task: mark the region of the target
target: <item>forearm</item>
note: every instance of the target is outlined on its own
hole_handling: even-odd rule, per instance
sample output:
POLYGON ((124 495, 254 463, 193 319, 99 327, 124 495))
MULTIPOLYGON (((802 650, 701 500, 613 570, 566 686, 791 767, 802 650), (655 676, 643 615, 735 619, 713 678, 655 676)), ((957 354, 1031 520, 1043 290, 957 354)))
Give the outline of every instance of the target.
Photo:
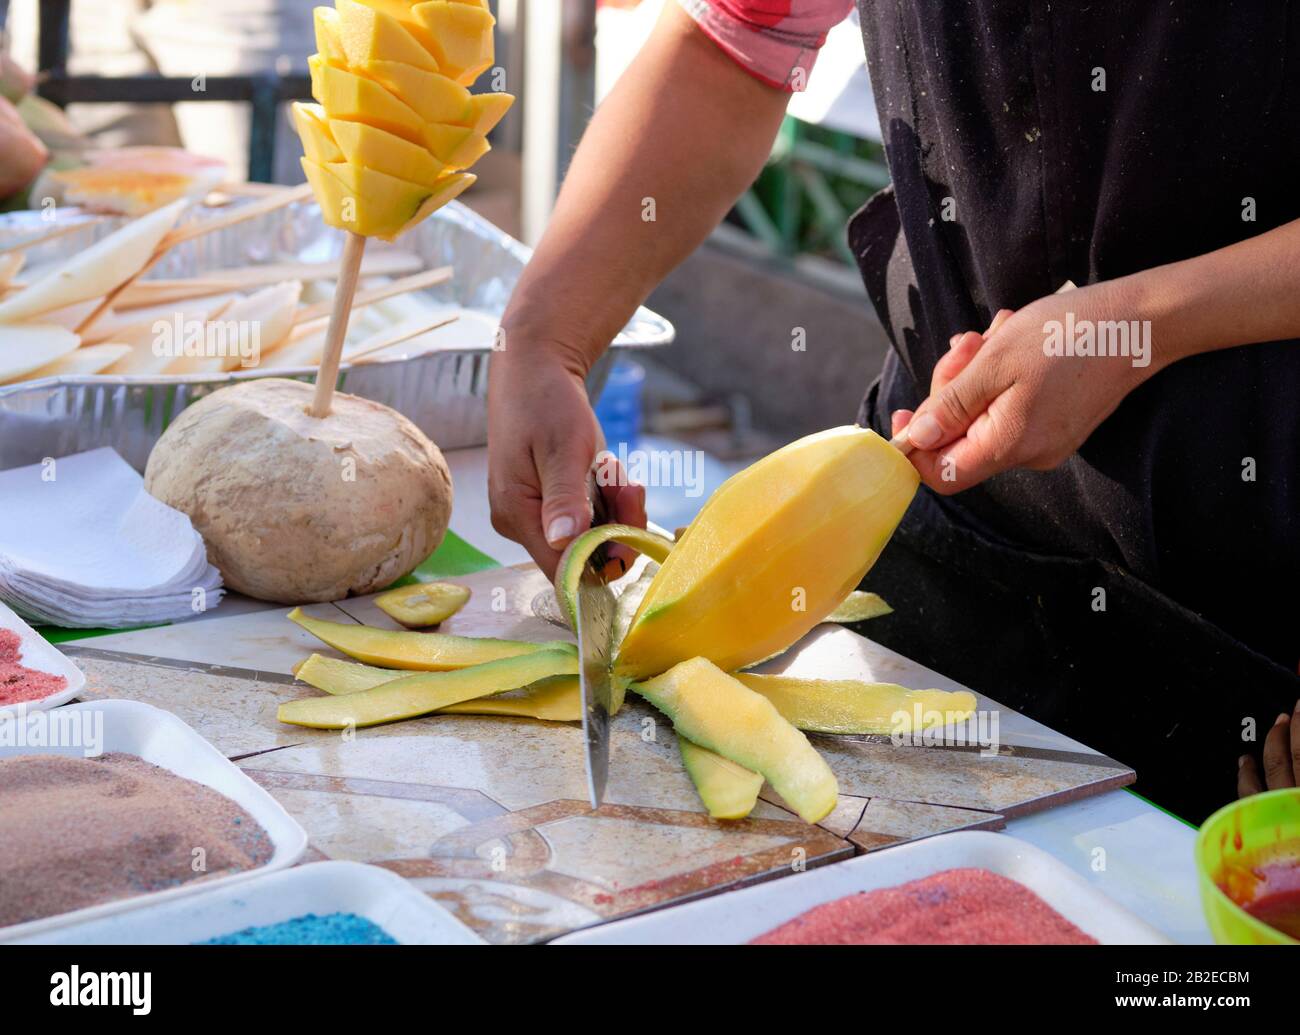
POLYGON ((760 171, 780 124, 788 96, 753 79, 717 49, 674 4, 669 4, 648 43, 594 116, 573 159, 551 221, 515 291, 502 321, 506 358, 515 359, 537 349, 555 349, 574 372, 584 374, 661 279, 699 245, 760 171))
POLYGON ((1300 219, 1213 252, 1139 273, 1115 283, 1122 291, 1131 292, 1135 310, 1151 321, 1153 348, 1157 365, 1164 365, 1190 355, 1251 343, 1300 338, 1300 219))

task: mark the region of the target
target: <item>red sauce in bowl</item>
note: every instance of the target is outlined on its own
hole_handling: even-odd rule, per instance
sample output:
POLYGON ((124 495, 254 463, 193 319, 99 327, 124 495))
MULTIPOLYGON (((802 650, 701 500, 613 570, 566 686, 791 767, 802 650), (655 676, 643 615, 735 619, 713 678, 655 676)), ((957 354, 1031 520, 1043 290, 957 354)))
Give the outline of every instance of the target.
POLYGON ((1300 941, 1300 840, 1293 839, 1272 845, 1223 870, 1217 882, 1222 890, 1245 911, 1262 922, 1300 941))

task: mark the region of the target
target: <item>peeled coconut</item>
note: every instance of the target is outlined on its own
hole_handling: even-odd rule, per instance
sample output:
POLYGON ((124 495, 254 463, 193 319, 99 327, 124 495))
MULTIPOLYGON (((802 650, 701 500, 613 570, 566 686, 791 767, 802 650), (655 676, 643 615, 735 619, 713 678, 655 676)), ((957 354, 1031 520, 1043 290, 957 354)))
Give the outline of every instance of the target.
POLYGON ((412 422, 390 408, 359 397, 335 393, 330 414, 321 420, 308 414, 315 387, 288 379, 262 379, 219 390, 184 411, 157 443, 146 466, 145 486, 152 495, 187 514, 206 542, 209 558, 230 588, 260 599, 284 603, 324 602, 376 591, 414 570, 441 542, 448 526, 453 496, 450 472, 440 451, 412 422))

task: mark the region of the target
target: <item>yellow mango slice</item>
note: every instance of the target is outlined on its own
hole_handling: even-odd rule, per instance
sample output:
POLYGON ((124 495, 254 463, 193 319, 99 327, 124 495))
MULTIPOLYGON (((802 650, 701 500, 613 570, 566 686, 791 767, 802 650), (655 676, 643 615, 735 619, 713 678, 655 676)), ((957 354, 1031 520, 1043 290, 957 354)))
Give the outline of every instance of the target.
MULTIPOLYGON (((427 24, 413 14, 413 0, 357 0, 360 4, 399 23, 404 30, 419 43, 434 63, 442 70, 438 57, 441 51, 437 41, 427 24)), ((405 60, 394 54, 379 54, 378 57, 405 60)))
POLYGON ((916 491, 920 476, 901 453, 870 430, 845 426, 810 436, 773 453, 728 480, 710 498, 660 568, 637 613, 616 659, 615 673, 634 679, 655 675, 688 658, 705 657, 727 671, 737 670, 787 649, 843 601, 863 577, 889 539, 916 491))
POLYGON ((844 624, 863 621, 893 613, 893 608, 877 594, 870 592, 855 590, 830 613, 824 621, 844 624))
POLYGON ((475 134, 484 137, 498 124, 514 103, 514 96, 503 92, 490 92, 471 96, 467 125, 471 126, 475 134))
POLYGON ((458 612, 470 598, 471 592, 467 587, 451 583, 432 582, 414 584, 385 592, 375 597, 375 604, 392 618, 408 628, 421 628, 438 624, 458 612))
POLYGON ((715 819, 735 820, 747 817, 755 806, 765 778, 679 735, 678 744, 684 766, 711 817, 715 819))
POLYGON ((810 823, 818 822, 834 808, 838 798, 837 782, 831 770, 802 733, 783 718, 771 702, 707 660, 699 657, 682 662, 656 678, 632 684, 631 688, 668 716, 679 734, 753 772, 761 774, 801 818, 810 823))
POLYGON ((963 721, 975 711, 976 699, 970 692, 949 692, 935 689, 913 690, 897 684, 846 680, 805 679, 780 675, 765 675, 741 672, 734 675, 742 684, 766 697, 789 722, 801 730, 833 734, 883 734, 904 733, 963 721))
POLYGON ((331 120, 361 121, 420 145, 426 144, 426 122, 409 106, 375 81, 328 64, 317 54, 309 58, 313 97, 320 103, 331 120))
POLYGON ((423 204, 435 192, 432 188, 402 180, 374 170, 347 162, 328 163, 310 168, 313 164, 304 159, 303 166, 328 224, 366 236, 395 237, 416 218, 423 204), (321 182, 335 179, 343 190, 330 193, 330 187, 321 182), (322 200, 323 196, 329 198, 329 204, 322 200))
POLYGON ((321 6, 313 9, 313 17, 317 52, 332 64, 343 66, 348 64, 347 54, 342 41, 340 19, 336 9, 321 6))
POLYGON ((279 706, 278 717, 281 722, 316 728, 362 727, 416 717, 466 701, 515 689, 554 676, 576 676, 578 660, 574 653, 557 650, 541 650, 526 655, 511 657, 451 671, 419 672, 352 694, 294 700, 279 706))
POLYGON ((470 127, 445 124, 434 124, 426 123, 424 127, 424 141, 431 153, 438 159, 450 167, 465 168, 485 151, 471 157, 468 149, 475 139, 475 135, 470 127))
POLYGON ((351 65, 350 70, 378 82, 409 106, 428 122, 473 125, 471 119, 480 113, 481 105, 472 105, 469 91, 448 77, 397 61, 373 60, 365 63, 351 65))
POLYGON ((476 176, 466 173, 455 173, 444 177, 431 195, 424 201, 411 220, 394 234, 387 237, 390 241, 417 225, 435 211, 453 200, 476 181, 476 176))
POLYGON ((367 626, 336 623, 311 617, 297 607, 287 617, 328 645, 360 661, 390 668, 429 671, 453 670, 544 650, 559 651, 576 656, 576 648, 564 642, 536 643, 486 638, 474 638, 444 634, 375 629, 367 626))
POLYGON ((427 30, 432 43, 431 52, 444 73, 465 85, 469 85, 494 62, 494 44, 492 30, 495 20, 488 10, 476 6, 444 0, 431 0, 413 5, 410 12, 427 30))
POLYGON ((291 109, 296 129, 303 146, 306 158, 316 164, 346 160, 346 156, 334 139, 324 113, 324 109, 320 105, 294 102, 291 109))
MULTIPOLYGON (((431 72, 439 71, 437 63, 429 51, 405 26, 402 19, 385 10, 349 0, 337 0, 338 24, 338 35, 349 65, 360 66, 375 60, 397 61, 431 72)), ((410 21, 409 10, 404 16, 410 21)))
POLYGON ((330 123, 329 130, 344 159, 351 164, 367 167, 390 176, 432 188, 443 186, 442 179, 449 168, 434 158, 422 147, 400 137, 364 123, 337 120, 330 123))
MULTIPOLYGON (((526 717, 549 721, 581 722, 582 712, 579 681, 574 676, 556 676, 541 680, 516 691, 466 701, 439 709, 438 714, 469 714, 526 717)), ((360 692, 405 676, 408 672, 376 667, 314 654, 295 666, 294 673, 297 678, 329 694, 338 695, 360 692)))

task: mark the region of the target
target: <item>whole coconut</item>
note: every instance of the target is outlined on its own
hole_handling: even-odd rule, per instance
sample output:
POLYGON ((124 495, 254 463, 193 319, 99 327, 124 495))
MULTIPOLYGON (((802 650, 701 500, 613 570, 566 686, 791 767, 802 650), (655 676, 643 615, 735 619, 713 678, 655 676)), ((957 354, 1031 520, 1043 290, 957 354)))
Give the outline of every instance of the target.
POLYGON ((285 603, 323 602, 375 591, 412 571, 441 543, 449 523, 453 494, 450 472, 440 451, 412 422, 390 408, 356 396, 335 393, 330 414, 322 420, 308 415, 315 387, 288 379, 261 379, 222 389, 186 409, 157 442, 146 467, 145 486, 152 495, 188 515, 205 541, 210 559, 230 588, 260 599, 285 603))

